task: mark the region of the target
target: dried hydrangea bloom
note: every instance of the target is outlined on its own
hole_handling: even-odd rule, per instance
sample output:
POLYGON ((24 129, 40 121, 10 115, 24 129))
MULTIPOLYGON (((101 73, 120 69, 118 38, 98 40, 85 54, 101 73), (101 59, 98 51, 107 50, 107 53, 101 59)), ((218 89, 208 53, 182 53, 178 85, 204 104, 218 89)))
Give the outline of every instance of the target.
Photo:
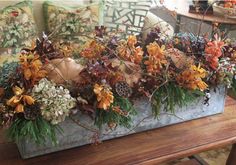
POLYGON ((49 121, 53 124, 57 124, 65 120, 65 118, 69 115, 70 109, 74 107, 76 102, 76 100, 70 96, 69 90, 66 89, 61 86, 57 87, 56 84, 44 78, 45 79, 40 80, 38 84, 39 85, 35 85, 32 91, 33 94, 37 101, 41 106, 41 113, 44 119, 48 120, 49 121))

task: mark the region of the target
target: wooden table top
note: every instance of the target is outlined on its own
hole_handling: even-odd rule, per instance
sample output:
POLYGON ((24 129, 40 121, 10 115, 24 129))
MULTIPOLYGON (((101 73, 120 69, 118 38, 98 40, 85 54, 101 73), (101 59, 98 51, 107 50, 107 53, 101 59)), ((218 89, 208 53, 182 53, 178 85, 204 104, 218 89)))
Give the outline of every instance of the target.
POLYGON ((139 133, 116 139, 106 141, 98 145, 88 145, 42 156, 25 160, 21 159, 15 144, 6 142, 2 139, 0 142, 0 165, 22 165, 29 164, 40 165, 44 164, 51 165, 72 165, 97 164, 101 165, 105 164, 109 165, 124 164, 158 164, 165 161, 187 156, 211 149, 216 148, 236 142, 236 103, 233 99, 227 98, 224 114, 216 115, 174 125, 139 133))
MULTIPOLYGON (((167 0, 165 1, 164 2, 164 6, 168 9, 172 11, 174 10, 178 15, 180 15, 195 19, 202 20, 204 15, 200 14, 189 13, 189 4, 190 4, 189 0, 167 0)), ((236 19, 231 19, 224 16, 219 16, 221 15, 212 14, 214 15, 205 15, 204 17, 204 21, 206 21, 214 23, 234 24, 236 24, 236 19)))

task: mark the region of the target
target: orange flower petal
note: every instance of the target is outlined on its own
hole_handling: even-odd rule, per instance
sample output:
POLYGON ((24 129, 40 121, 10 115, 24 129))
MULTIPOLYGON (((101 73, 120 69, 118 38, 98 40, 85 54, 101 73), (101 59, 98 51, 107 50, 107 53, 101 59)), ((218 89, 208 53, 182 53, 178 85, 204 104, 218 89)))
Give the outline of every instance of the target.
POLYGON ((15 109, 15 112, 18 113, 24 112, 24 106, 22 104, 18 104, 15 109))
POLYGON ((24 77, 27 81, 28 80, 31 78, 32 73, 30 69, 28 68, 29 69, 25 69, 24 72, 24 77))
POLYGON ((13 86, 13 91, 16 96, 17 94, 17 96, 22 94, 24 92, 24 88, 21 88, 17 86, 15 86, 14 88, 13 86))
POLYGON ((12 97, 12 98, 7 101, 7 105, 13 107, 14 107, 21 101, 21 97, 15 96, 12 97))
POLYGON ((35 104, 34 103, 35 101, 31 96, 27 95, 23 95, 23 101, 29 105, 35 104))

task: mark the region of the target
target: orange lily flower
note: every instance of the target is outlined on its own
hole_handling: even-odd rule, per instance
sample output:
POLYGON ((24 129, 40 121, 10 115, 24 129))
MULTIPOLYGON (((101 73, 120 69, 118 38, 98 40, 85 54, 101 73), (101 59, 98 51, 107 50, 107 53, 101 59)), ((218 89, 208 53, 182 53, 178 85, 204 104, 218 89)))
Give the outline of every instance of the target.
POLYGON ((34 104, 35 101, 31 96, 23 94, 24 92, 24 88, 21 88, 17 86, 15 86, 14 88, 13 86, 13 91, 15 95, 8 100, 7 101, 7 105, 12 107, 15 108, 15 112, 17 113, 24 112, 24 105, 30 105, 34 104))

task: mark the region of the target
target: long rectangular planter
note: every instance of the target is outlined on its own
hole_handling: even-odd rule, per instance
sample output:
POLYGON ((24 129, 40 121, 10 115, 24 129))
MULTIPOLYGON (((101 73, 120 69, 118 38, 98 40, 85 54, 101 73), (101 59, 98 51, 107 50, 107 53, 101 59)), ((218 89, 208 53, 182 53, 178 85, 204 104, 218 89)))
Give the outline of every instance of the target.
MULTIPOLYGON (((152 129, 161 127, 186 121, 216 114, 224 112, 225 94, 225 87, 219 87, 214 90, 210 90, 211 96, 209 101, 209 105, 203 105, 204 98, 198 98, 193 102, 186 106, 182 107, 175 107, 175 114, 161 112, 159 119, 155 119, 152 115, 150 103, 145 99, 133 101, 138 114, 133 117, 133 128, 128 129, 122 127, 118 127, 114 130, 109 129, 105 125, 100 132, 100 140, 106 140, 115 138, 139 132, 152 129)), ((88 130, 80 126, 70 119, 68 119, 60 124, 64 131, 63 134, 58 134, 57 137, 60 145, 54 146, 49 142, 45 145, 39 146, 26 139, 22 141, 17 144, 22 158, 28 158, 46 154, 53 152, 67 149, 80 146, 87 144, 93 143, 94 132, 88 130)), ((81 123, 81 124, 97 129, 94 125, 94 122, 86 115, 79 114, 73 117, 81 123)))

